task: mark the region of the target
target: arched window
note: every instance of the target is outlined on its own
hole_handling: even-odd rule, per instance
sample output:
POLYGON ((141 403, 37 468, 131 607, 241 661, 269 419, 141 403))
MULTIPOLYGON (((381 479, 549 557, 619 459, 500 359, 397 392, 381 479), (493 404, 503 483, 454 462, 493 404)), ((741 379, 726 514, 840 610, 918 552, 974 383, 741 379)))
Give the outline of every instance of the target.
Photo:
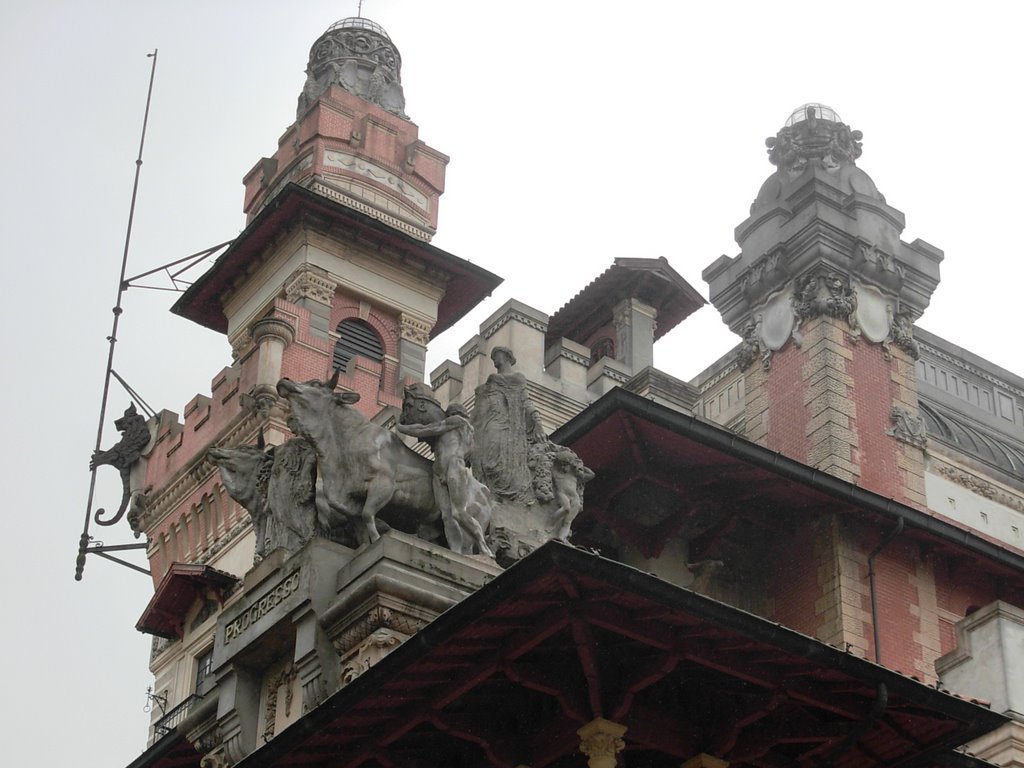
POLYGON ((345 371, 349 361, 357 354, 378 362, 382 361, 384 356, 384 349, 383 344, 376 330, 366 322, 357 318, 349 318, 340 322, 336 330, 340 337, 335 346, 333 356, 333 369, 345 371))
POLYGON ((593 365, 603 357, 615 358, 615 342, 609 337, 603 337, 594 343, 591 349, 591 364, 593 365))

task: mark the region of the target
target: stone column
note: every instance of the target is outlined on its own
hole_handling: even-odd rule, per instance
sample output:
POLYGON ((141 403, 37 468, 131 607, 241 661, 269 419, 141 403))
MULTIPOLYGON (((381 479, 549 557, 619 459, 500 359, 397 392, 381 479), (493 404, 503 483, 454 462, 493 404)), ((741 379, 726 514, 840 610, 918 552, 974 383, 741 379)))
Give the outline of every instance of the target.
POLYGON ((258 345, 257 380, 253 394, 261 408, 273 403, 277 400, 276 385, 281 376, 283 351, 295 338, 294 328, 282 319, 272 317, 263 319, 253 324, 251 331, 254 342, 258 345))
POLYGON ((588 756, 588 768, 615 768, 617 764, 617 755, 626 747, 622 738, 628 727, 600 718, 596 718, 576 731, 580 738, 580 751, 588 756))
POLYGON ((331 331, 330 316, 332 304, 338 283, 329 277, 326 271, 305 263, 289 277, 284 286, 286 300, 310 312, 310 331, 312 335, 327 339, 331 331))
POLYGON ((419 382, 425 381, 426 349, 433 323, 427 319, 422 317, 402 312, 399 319, 400 327, 398 384, 398 394, 402 394, 405 381, 409 379, 419 382))
POLYGON ((655 324, 657 313, 656 309, 634 298, 626 298, 613 307, 613 321, 616 331, 616 359, 629 367, 631 373, 635 374, 647 367, 652 366, 655 324))

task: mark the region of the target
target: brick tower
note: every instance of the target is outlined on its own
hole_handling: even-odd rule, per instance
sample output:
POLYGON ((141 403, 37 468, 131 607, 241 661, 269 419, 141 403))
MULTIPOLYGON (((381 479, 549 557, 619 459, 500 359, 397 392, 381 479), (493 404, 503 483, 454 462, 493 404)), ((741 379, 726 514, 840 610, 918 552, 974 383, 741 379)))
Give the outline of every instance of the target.
MULTIPOLYGON (((903 213, 889 206, 869 176, 855 162, 861 153, 861 132, 852 130, 828 107, 811 103, 796 110, 776 136, 766 140, 770 161, 778 168, 763 184, 747 218, 735 231, 742 252, 734 258, 721 257, 704 271, 712 302, 732 330, 742 336, 737 363, 744 372, 746 394, 741 432, 750 440, 848 482, 913 507, 925 508, 925 431, 919 415, 915 362, 919 352, 911 327, 923 313, 938 282, 941 252, 923 241, 902 242, 903 213)), ((826 642, 870 657, 876 650, 868 585, 873 555, 886 541, 887 530, 856 524, 843 515, 824 515, 815 527, 794 533, 805 540, 813 557, 781 567, 771 587, 775 618, 826 642)), ((905 628, 920 626, 933 575, 907 551, 888 565, 914 593, 894 598, 887 620, 905 628)), ((934 636, 926 645, 908 644, 886 657, 885 662, 930 678, 939 644, 934 636)))
POLYGON ((753 441, 873 491, 913 505, 924 505, 923 430, 918 414, 915 363, 918 353, 911 326, 922 315, 938 282, 942 252, 922 241, 901 242, 904 214, 888 205, 869 176, 854 163, 861 153, 861 132, 850 130, 829 107, 811 103, 796 110, 776 136, 766 140, 770 161, 778 168, 761 187, 748 218, 735 231, 742 252, 734 258, 720 257, 704 271, 711 299, 731 329, 743 337, 739 363, 746 371, 745 435, 753 441))
POLYGON ((212 379, 211 393, 198 395, 184 407, 183 420, 169 410, 160 413, 155 446, 144 460, 145 492, 138 494, 131 524, 150 538, 149 558, 155 585, 160 583, 174 563, 213 564, 223 570, 244 574, 252 561, 251 528, 243 510, 229 499, 207 454, 210 447, 253 444, 261 432, 269 445, 278 445, 291 436, 275 386, 280 378, 325 380, 337 369, 341 388, 360 394, 358 408, 369 418, 386 420, 400 404, 404 383, 423 380, 426 344, 431 337, 449 327, 493 290, 501 278, 428 244, 435 229, 448 158, 424 144, 404 111, 400 54, 382 27, 364 18, 348 18, 333 24, 313 45, 295 122, 284 132, 272 157, 261 159, 244 178, 247 226, 214 265, 183 294, 172 311, 228 337, 235 360, 212 379))
POLYGON ((400 54, 383 28, 366 18, 347 18, 331 26, 312 46, 295 122, 284 133, 273 156, 261 159, 244 178, 247 228, 224 255, 177 303, 172 311, 227 335, 237 360, 259 355, 253 393, 266 407, 275 399, 274 386, 284 371, 295 379, 323 377, 340 368, 344 387, 360 393, 367 416, 399 402, 403 382, 423 380, 426 343, 487 294, 497 282, 495 277, 427 244, 435 230, 448 158, 418 139, 418 128, 404 113, 400 54))

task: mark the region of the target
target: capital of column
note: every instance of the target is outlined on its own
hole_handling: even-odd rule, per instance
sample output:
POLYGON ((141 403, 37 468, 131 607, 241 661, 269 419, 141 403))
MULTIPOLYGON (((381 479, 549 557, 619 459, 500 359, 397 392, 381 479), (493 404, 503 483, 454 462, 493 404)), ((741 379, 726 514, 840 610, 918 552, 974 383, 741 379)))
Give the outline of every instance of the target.
POLYGON ((596 718, 579 729, 577 733, 580 738, 580 751, 588 757, 588 768, 615 768, 617 761, 617 755, 626 747, 622 737, 626 733, 627 727, 602 718, 596 718))
POLYGON ((283 319, 272 317, 268 317, 254 323, 250 330, 253 340, 258 344, 268 338, 280 340, 285 347, 295 340, 295 331, 292 325, 283 319))
POLYGON ((729 762, 705 753, 700 753, 680 764, 680 768, 729 768, 729 762))
POLYGON ((433 325, 428 320, 405 313, 400 314, 400 335, 401 339, 423 346, 427 345, 433 325))
POLYGON ((304 264, 289 277, 284 286, 286 300, 292 303, 296 303, 302 299, 309 299, 328 306, 332 303, 335 291, 337 287, 337 282, 329 278, 326 273, 320 271, 308 264, 304 264))

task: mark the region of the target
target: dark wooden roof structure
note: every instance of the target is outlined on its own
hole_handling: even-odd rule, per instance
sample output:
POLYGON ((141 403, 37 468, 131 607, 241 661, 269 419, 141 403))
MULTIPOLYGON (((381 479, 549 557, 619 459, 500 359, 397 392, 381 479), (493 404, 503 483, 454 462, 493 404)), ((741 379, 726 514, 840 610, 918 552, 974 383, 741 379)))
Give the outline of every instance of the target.
POLYGON ((357 768, 452 766, 563 768, 582 766, 577 729, 597 716, 627 725, 623 765, 647 768, 675 767, 701 751, 729 761, 732 766, 870 768, 984 764, 953 751, 957 746, 1005 723, 1004 717, 785 628, 609 560, 552 541, 438 618, 382 661, 243 760, 236 768, 357 768))
POLYGON ((503 279, 474 264, 401 232, 377 220, 290 182, 255 218, 206 272, 173 305, 172 312, 213 330, 223 333, 227 331, 227 319, 224 314, 222 302, 239 276, 250 273, 259 263, 268 247, 295 222, 307 216, 345 232, 365 245, 387 249, 423 269, 436 272, 444 276, 447 286, 439 305, 437 322, 431 332, 431 339, 451 326, 491 293, 503 279))
POLYGON ((582 344, 595 332, 612 321, 612 307, 624 298, 636 298, 657 309, 657 322, 654 339, 658 340, 695 311, 707 302, 681 275, 672 268, 664 257, 656 258, 617 258, 611 266, 578 293, 567 303, 550 317, 546 338, 548 344, 564 337, 582 344))
POLYGON ((608 528, 649 557, 657 557, 666 541, 682 531, 690 542, 691 562, 721 555, 721 548, 733 545, 741 552, 757 551, 758 545, 748 538, 760 536, 767 528, 806 523, 810 516, 830 511, 876 522, 886 531, 903 518, 908 535, 1002 579, 1006 589, 1024 591, 1024 554, 936 514, 904 505, 745 440, 734 433, 617 387, 551 434, 554 442, 571 447, 597 475, 586 487, 585 507, 573 527, 574 543, 601 547, 600 529, 608 528))

